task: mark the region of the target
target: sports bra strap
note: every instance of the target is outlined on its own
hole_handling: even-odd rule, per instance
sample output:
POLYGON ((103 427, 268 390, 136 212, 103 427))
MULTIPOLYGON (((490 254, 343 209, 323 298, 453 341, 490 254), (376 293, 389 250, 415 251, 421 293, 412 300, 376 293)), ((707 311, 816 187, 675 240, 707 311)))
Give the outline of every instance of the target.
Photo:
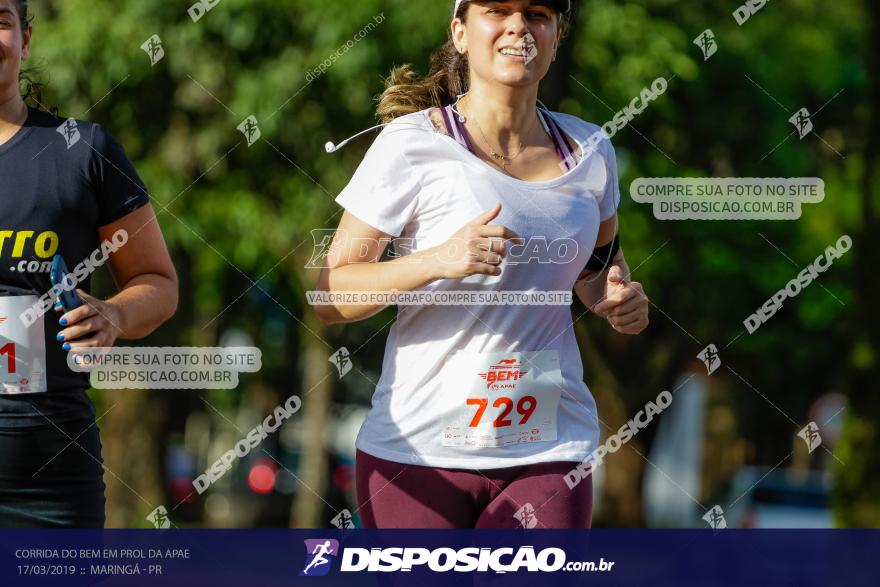
POLYGON ((556 150, 567 170, 571 170, 576 163, 573 152, 564 133, 561 129, 553 116, 547 111, 542 108, 538 108, 541 120, 545 128, 553 140, 556 150))
POLYGON ((449 136, 453 137, 459 144, 473 153, 474 151, 466 135, 466 131, 456 115, 452 105, 448 105, 442 109, 444 119, 449 136))
MULTIPOLYGON (((575 166, 576 162, 574 155, 564 134, 552 115, 542 108, 538 108, 539 118, 546 131, 553 141, 557 154, 567 170, 571 170, 575 166)), ((469 151, 475 153, 466 129, 451 105, 447 105, 441 110, 448 135, 469 151)))

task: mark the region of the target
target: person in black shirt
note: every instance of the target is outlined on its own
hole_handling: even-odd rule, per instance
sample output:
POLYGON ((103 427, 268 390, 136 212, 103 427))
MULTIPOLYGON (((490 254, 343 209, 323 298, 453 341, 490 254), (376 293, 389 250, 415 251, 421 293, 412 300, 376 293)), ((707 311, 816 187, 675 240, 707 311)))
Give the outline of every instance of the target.
POLYGON ((144 338, 176 312, 178 280, 146 189, 121 146, 99 125, 75 119, 63 119, 29 106, 20 91, 21 62, 29 53, 32 27, 27 17, 27 0, 0 0, 0 527, 102 527, 104 523, 104 486, 100 443, 94 407, 85 392, 89 386, 87 374, 71 372, 66 361, 70 349, 112 346, 117 339, 144 338), (61 255, 72 273, 106 242, 114 242, 126 242, 110 255, 107 262, 119 291, 105 302, 90 295, 89 278, 79 281, 77 291, 85 305, 68 312, 31 312, 28 320, 21 316, 51 289, 50 270, 54 255, 61 255))

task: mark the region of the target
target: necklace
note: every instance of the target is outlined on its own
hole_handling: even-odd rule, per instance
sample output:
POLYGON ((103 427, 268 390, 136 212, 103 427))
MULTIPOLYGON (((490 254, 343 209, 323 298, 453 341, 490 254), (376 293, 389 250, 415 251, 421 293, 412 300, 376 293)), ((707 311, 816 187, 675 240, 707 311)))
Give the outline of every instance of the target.
POLYGON ((486 146, 488 146, 490 154, 493 159, 493 163, 500 167, 505 172, 507 172, 507 167, 524 151, 524 147, 521 142, 515 155, 511 156, 508 156, 495 150, 494 148, 488 140, 481 126, 475 117, 471 117, 477 126, 486 146))

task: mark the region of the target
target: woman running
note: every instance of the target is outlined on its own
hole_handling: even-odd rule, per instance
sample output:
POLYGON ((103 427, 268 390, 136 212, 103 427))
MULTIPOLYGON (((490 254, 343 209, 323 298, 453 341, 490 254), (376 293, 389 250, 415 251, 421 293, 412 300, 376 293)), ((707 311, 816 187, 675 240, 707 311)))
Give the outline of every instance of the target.
POLYGON ((0 249, 0 527, 103 527, 105 503, 101 447, 94 406, 86 394, 89 376, 69 370, 66 358, 71 349, 112 346, 117 339, 136 339, 147 335, 175 313, 177 302, 177 278, 144 185, 118 143, 99 125, 72 119, 65 120, 27 105, 40 103, 39 88, 21 79, 21 63, 29 54, 33 30, 28 17, 27 0, 0 0, 0 249), (89 295, 89 278, 80 280, 76 292, 84 305, 65 311, 39 303, 51 289, 50 272, 55 255, 61 255, 73 276, 84 276, 82 268, 105 256, 101 243, 109 254, 109 265, 119 293, 105 302, 89 295))
MULTIPOLYGON (((638 283, 628 281, 628 269, 617 241, 618 181, 614 151, 607 139, 594 146, 590 138, 600 129, 575 117, 537 107, 538 90, 568 26, 570 2, 531 0, 490 1, 458 0, 454 5, 449 42, 433 54, 430 75, 419 81, 407 66, 394 70, 380 102, 379 115, 388 123, 337 200, 345 209, 318 287, 326 291, 408 292, 429 294, 527 292, 548 294, 544 304, 492 305, 478 303, 401 305, 388 337, 381 376, 368 415, 357 438, 356 479, 359 510, 365 527, 589 528, 593 493, 589 478, 569 489, 564 477, 597 447, 599 431, 595 402, 584 381, 569 303, 551 303, 549 294, 576 291, 582 301, 621 333, 638 334, 648 325, 648 301, 638 283), (397 258, 378 262, 392 237, 397 258)), ((389 305, 382 299, 374 305, 340 304, 315 307, 325 324, 353 322, 373 315, 389 305)))

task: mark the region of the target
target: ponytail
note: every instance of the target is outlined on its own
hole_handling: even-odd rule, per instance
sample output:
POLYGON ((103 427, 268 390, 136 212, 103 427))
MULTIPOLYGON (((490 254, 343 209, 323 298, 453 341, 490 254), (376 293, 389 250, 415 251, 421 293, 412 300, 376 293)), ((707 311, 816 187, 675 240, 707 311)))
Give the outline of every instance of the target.
MULTIPOLYGON (((453 103, 458 96, 467 92, 469 81, 469 69, 467 56, 459 53, 451 39, 451 32, 450 39, 443 45, 431 53, 429 74, 420 80, 409 64, 395 67, 386 81, 386 87, 379 100, 377 114, 384 124, 401 116, 433 107, 441 107, 453 103)), ((465 1, 460 7, 456 16, 465 23, 468 5, 465 1)))

